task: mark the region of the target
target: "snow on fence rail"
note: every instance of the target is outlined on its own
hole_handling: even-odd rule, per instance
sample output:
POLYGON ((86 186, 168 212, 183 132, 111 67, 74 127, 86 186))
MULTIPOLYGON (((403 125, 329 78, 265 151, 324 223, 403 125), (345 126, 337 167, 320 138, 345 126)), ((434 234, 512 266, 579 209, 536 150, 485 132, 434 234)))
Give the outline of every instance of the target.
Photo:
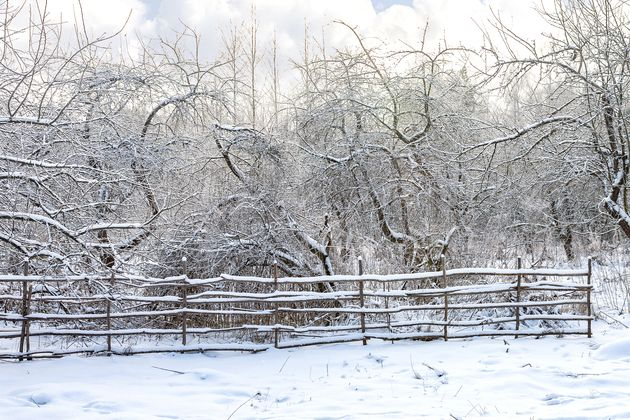
POLYGON ((0 285, 20 285, 0 296, 5 308, 0 314, 0 342, 10 342, 18 350, 0 350, 0 358, 58 357, 75 353, 130 354, 173 351, 190 352, 218 350, 261 351, 271 347, 284 348, 308 345, 377 339, 390 340, 412 339, 421 340, 458 338, 480 336, 530 336, 576 334, 591 335, 591 260, 586 269, 570 270, 540 269, 523 269, 519 258, 517 269, 490 269, 468 268, 398 275, 358 275, 297 278, 272 278, 223 275, 213 279, 190 279, 186 277, 151 278, 115 273, 105 276, 65 276, 1 275, 0 285), (178 336, 182 345, 132 345, 124 341, 134 337, 156 337, 178 336), (471 278, 499 279, 490 283, 456 284, 454 279, 471 278), (34 341, 44 342, 44 348, 31 348, 34 341))

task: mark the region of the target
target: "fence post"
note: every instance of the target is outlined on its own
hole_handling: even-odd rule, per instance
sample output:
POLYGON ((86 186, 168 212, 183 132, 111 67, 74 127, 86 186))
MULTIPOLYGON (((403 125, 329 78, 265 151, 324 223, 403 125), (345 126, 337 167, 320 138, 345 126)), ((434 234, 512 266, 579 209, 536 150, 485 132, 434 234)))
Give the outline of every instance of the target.
POLYGON ((589 318, 587 321, 587 334, 588 338, 592 338, 592 322, 591 318, 592 314, 591 301, 592 274, 592 259, 590 256, 588 259, 588 265, 587 284, 589 287, 587 291, 587 314, 589 318))
MULTIPOLYGON (((277 301, 275 304, 273 321, 274 323, 274 347, 278 349, 279 342, 278 319, 278 311, 279 305, 277 301)), ((274 291, 277 292, 278 290, 278 267, 277 260, 273 259, 273 269, 274 287, 274 291)))
MULTIPOLYGON (((366 328, 365 327, 365 313, 363 312, 364 306, 364 283, 363 279, 359 279, 359 299, 360 307, 362 311, 360 314, 360 318, 361 332, 363 336, 362 341, 363 345, 367 345, 367 340, 365 337, 366 328)), ((361 256, 358 257, 358 262, 359 276, 363 276, 363 260, 361 256)))
POLYGON ((183 308, 182 317, 182 345, 185 346, 187 345, 187 297, 188 289, 187 291, 188 282, 188 278, 187 274, 186 265, 187 258, 184 256, 182 260, 184 267, 184 282, 182 286, 182 293, 181 291, 182 297, 182 310, 183 308))
POLYGON ((107 356, 111 356, 111 352, 112 348, 111 343, 112 343, 111 336, 111 298, 107 296, 106 301, 106 326, 108 334, 107 337, 107 356))
POLYGON ((106 304, 106 315, 107 333, 108 331, 107 340, 107 356, 111 356, 112 346, 112 340, 111 331, 112 327, 111 320, 111 302, 113 295, 111 290, 114 284, 115 278, 114 272, 111 273, 110 284, 109 297, 107 297, 106 304))
MULTIPOLYGON (((448 295, 446 291, 444 293, 444 316, 443 337, 444 341, 448 341, 448 329, 447 325, 448 321, 448 295)), ((440 258, 442 269, 442 286, 445 290, 447 286, 447 280, 445 262, 445 257, 443 253, 440 258)))
MULTIPOLYGON (((23 318, 22 323, 19 347, 20 354, 21 353, 30 351, 29 322, 26 317, 29 313, 30 302, 32 291, 32 286, 29 285, 27 280, 22 281, 22 307, 21 314, 23 318)), ((29 259, 24 259, 23 275, 28 277, 29 271, 29 259)), ((27 356, 27 360, 32 360, 32 356, 27 356)), ((19 361, 23 361, 23 357, 21 354, 19 361)))
MULTIPOLYGON (((515 327, 516 331, 520 331, 520 306, 517 305, 521 300, 521 289, 522 275, 519 273, 517 276, 516 299, 517 307, 516 305, 515 312, 516 325, 515 327)), ((520 270, 522 267, 522 260, 520 256, 517 259, 517 268, 520 270)), ((514 339, 516 339, 520 336, 516 333, 514 339)))
MULTIPOLYGON (((391 320, 391 314, 387 311, 386 318, 388 332, 392 333, 391 320)), ((390 284, 388 281, 384 287, 384 292, 385 290, 388 294, 391 290, 390 284)), ((385 298, 385 308, 389 310, 389 298, 387 295, 385 298)))
POLYGON ((182 314, 182 345, 185 346, 187 345, 187 288, 187 284, 183 284, 181 287, 181 308, 183 309, 182 314))

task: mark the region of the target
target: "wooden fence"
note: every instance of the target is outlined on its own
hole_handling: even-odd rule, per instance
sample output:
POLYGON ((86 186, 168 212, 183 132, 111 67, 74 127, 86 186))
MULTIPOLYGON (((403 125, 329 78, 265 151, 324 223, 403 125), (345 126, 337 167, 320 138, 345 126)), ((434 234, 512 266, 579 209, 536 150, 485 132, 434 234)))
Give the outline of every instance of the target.
POLYGON ((64 276, 0 275, 0 303, 0 358, 31 359, 41 357, 58 357, 72 353, 132 354, 158 352, 194 352, 220 350, 261 351, 271 347, 284 348, 317 344, 362 341, 365 345, 369 339, 397 340, 404 339, 424 340, 487 336, 530 336, 580 334, 591 336, 591 260, 586 269, 572 270, 544 269, 522 269, 519 258, 518 269, 463 268, 421 273, 390 275, 372 275, 368 274, 301 278, 223 276, 206 279, 190 279, 186 277, 150 278, 115 273, 105 276, 64 276))

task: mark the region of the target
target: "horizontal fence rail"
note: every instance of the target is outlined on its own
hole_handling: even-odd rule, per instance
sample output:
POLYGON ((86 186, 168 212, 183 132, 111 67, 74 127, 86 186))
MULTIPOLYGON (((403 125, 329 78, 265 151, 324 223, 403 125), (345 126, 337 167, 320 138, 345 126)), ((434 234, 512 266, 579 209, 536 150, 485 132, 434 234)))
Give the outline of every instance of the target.
POLYGON ((236 276, 224 274, 218 277, 205 279, 191 279, 184 275, 162 278, 158 278, 116 273, 112 276, 108 275, 43 276, 31 275, 0 275, 0 282, 38 281, 51 282, 65 281, 76 282, 92 282, 99 281, 103 282, 118 281, 133 281, 142 282, 136 287, 150 287, 170 285, 180 285, 183 280, 190 285, 211 285, 228 281, 267 284, 301 284, 330 283, 355 283, 359 281, 370 282, 384 282, 415 281, 433 279, 439 279, 443 277, 474 275, 507 276, 520 276, 571 277, 588 275, 588 269, 549 269, 545 268, 533 269, 504 269, 482 268, 461 268, 446 270, 444 273, 440 271, 404 274, 380 275, 367 274, 361 275, 343 275, 304 277, 280 277, 276 280, 272 278, 251 276, 236 276))
MULTIPOLYGON (((586 269, 523 269, 519 258, 517 269, 460 268, 433 272, 392 275, 361 274, 295 278, 277 277, 277 267, 273 268, 273 278, 225 275, 209 279, 190 279, 185 276, 154 278, 117 273, 107 275, 63 276, 0 275, 0 358, 30 359, 80 353, 111 354, 130 354, 160 352, 193 352, 227 350, 257 352, 273 347, 284 348, 321 344, 360 341, 366 344, 369 339, 396 340, 423 340, 489 336, 530 336, 580 334, 591 336, 591 260, 586 269), (172 344, 175 336, 181 345, 172 344)), ((360 261, 359 273, 364 269, 360 261)))

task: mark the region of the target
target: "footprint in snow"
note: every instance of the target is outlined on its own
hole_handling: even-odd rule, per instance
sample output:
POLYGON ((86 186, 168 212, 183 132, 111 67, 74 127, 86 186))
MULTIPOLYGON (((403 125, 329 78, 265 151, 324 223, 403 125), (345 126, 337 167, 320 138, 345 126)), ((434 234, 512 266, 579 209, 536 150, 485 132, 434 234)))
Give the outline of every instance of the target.
POLYGON ((100 414, 107 414, 114 413, 120 411, 119 407, 116 403, 108 401, 93 401, 83 406, 84 411, 89 411, 96 412, 100 414))
POLYGON ((479 360, 481 361, 478 362, 485 365, 495 365, 499 363, 501 361, 494 357, 487 357, 489 358, 479 360))
POLYGON ((545 401, 547 405, 555 405, 566 404, 571 402, 574 401, 574 398, 568 396, 564 396, 556 394, 547 394, 543 399, 543 401, 545 401))
POLYGON ((373 360, 377 363, 383 367, 384 360, 388 357, 384 356, 380 356, 374 355, 371 353, 370 353, 365 357, 368 359, 373 360))
POLYGON ((216 370, 206 369, 200 369, 202 370, 197 370, 189 372, 189 373, 193 375, 200 380, 204 381, 206 380, 215 379, 219 376, 218 375, 216 370))

